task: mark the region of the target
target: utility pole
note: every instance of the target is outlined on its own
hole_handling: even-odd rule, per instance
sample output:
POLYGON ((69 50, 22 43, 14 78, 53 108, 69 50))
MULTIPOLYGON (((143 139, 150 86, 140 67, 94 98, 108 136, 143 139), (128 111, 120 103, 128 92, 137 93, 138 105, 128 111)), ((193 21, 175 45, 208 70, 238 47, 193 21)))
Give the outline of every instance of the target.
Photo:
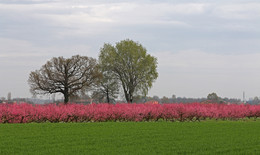
POLYGON ((7 96, 7 100, 10 101, 11 101, 11 92, 9 92, 7 96))
POLYGON ((245 91, 243 91, 243 103, 245 104, 246 103, 245 96, 245 91))

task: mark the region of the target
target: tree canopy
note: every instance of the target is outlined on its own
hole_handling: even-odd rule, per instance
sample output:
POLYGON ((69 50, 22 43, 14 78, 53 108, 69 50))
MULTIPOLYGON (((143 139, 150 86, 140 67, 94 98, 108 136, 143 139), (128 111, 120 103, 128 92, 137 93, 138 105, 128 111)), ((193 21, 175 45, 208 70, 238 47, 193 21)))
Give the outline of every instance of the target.
POLYGON ((148 89, 152 87, 152 83, 156 80, 158 76, 157 67, 157 59, 151 55, 147 54, 147 50, 139 43, 128 39, 127 40, 123 40, 117 43, 115 47, 110 44, 104 44, 100 51, 99 60, 99 64, 103 70, 112 73, 114 77, 119 80, 124 92, 125 98, 127 102, 133 102, 133 95, 140 93, 145 95, 148 93, 148 89))
POLYGON ((217 103, 219 103, 221 100, 220 96, 219 98, 217 94, 213 92, 213 93, 208 94, 207 99, 217 103))
POLYGON ((30 89, 33 94, 45 94, 62 93, 64 96, 64 103, 68 103, 70 96, 74 95, 81 91, 85 90, 94 84, 98 81, 101 75, 97 67, 97 63, 96 59, 90 57, 84 56, 75 55, 70 58, 58 57, 54 57, 40 68, 40 70, 37 70, 30 73, 28 82, 30 86, 30 89))

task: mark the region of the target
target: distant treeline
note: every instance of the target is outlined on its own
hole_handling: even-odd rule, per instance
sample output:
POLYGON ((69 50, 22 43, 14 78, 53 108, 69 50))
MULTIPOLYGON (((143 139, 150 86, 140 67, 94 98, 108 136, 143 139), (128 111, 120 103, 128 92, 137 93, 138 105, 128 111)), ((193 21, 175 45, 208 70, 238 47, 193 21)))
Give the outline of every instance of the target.
MULTIPOLYGON (((222 104, 239 104, 244 103, 240 100, 242 99, 228 98, 224 98, 218 97, 217 101, 208 97, 206 98, 193 98, 181 97, 177 97, 173 94, 172 97, 167 97, 165 96, 161 97, 161 98, 155 95, 156 96, 150 97, 152 96, 136 96, 133 101, 135 103, 142 103, 151 102, 149 101, 157 102, 161 104, 168 103, 196 103, 194 102, 201 103, 210 103, 212 102, 222 104)), ((0 100, 0 103, 6 102, 7 103, 14 103, 12 102, 20 103, 24 102, 32 104, 36 104, 55 103, 62 103, 64 99, 50 99, 30 98, 15 98, 10 101, 0 100)), ((105 103, 106 99, 104 98, 99 98, 92 96, 85 95, 80 98, 75 98, 71 100, 71 102, 76 103, 83 103, 87 104, 94 103, 105 103)), ((248 101, 246 101, 246 105, 247 104, 255 105, 260 103, 260 101, 258 97, 253 98, 255 99, 251 99, 248 101)), ((114 99, 111 103, 124 103, 127 101, 118 99, 114 99)))

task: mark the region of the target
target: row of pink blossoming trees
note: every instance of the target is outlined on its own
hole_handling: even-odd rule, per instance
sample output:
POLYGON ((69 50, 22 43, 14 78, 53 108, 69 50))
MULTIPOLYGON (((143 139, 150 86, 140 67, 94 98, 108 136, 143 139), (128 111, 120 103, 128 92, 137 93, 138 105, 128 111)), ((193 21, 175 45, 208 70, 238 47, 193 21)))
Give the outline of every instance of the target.
POLYGON ((72 104, 62 105, 64 104, 57 105, 53 104, 43 105, 33 105, 25 103, 20 104, 0 104, 0 123, 28 123, 35 122, 39 123, 44 122, 94 122, 117 121, 156 121, 160 120, 171 121, 199 121, 207 119, 226 120, 233 120, 253 118, 254 120, 260 117, 260 105, 239 105, 233 104, 229 105, 221 104, 202 104, 198 103, 182 104, 104 104, 90 104, 86 105, 80 104, 72 104))

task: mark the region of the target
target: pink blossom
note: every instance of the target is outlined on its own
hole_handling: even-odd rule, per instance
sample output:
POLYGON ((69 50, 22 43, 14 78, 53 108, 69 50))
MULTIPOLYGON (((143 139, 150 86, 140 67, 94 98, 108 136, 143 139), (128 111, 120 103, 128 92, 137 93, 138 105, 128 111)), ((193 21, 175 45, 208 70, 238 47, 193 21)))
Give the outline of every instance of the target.
POLYGON ((109 104, 105 103, 99 104, 75 104, 73 103, 65 105, 63 104, 33 105, 25 103, 19 104, 0 104, 0 123, 26 123, 35 122, 39 123, 44 122, 94 122, 117 121, 156 121, 160 120, 173 121, 199 121, 207 119, 212 119, 235 120, 247 118, 256 118, 260 117, 260 105, 242 105, 232 104, 228 105, 224 104, 202 104, 198 103, 182 104, 129 104, 125 103, 121 104, 109 104))

